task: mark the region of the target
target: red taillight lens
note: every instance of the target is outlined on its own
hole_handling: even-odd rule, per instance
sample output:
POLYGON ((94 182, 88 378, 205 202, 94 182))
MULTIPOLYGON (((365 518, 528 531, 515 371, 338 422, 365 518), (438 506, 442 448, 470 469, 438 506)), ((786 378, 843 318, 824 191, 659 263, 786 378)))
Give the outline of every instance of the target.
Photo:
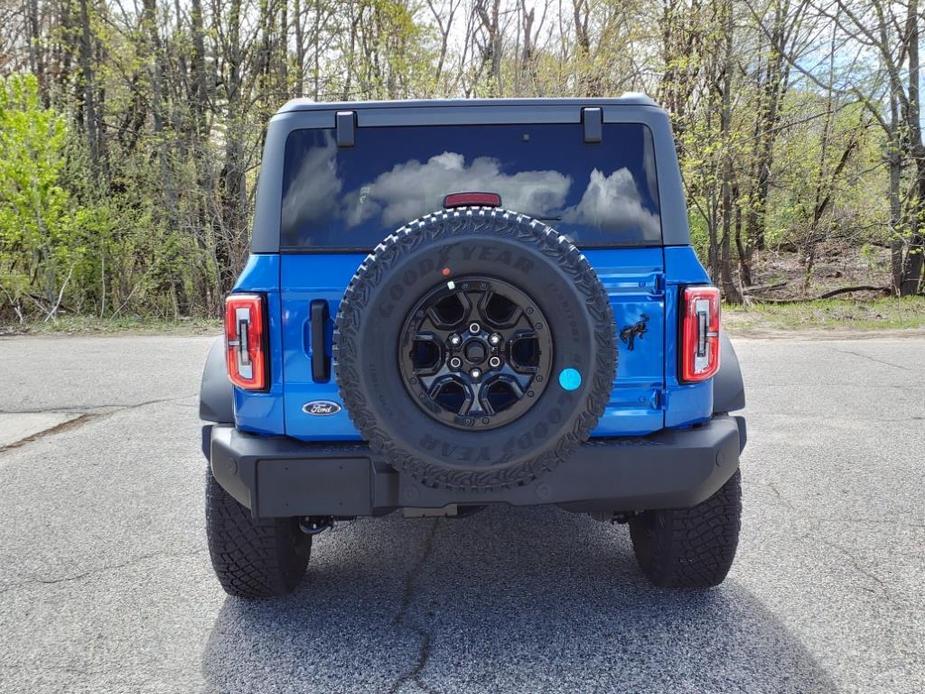
POLYGON ((443 206, 447 209, 464 206, 479 206, 500 207, 502 203, 500 195, 496 193, 480 192, 461 192, 447 195, 444 199, 443 206))
POLYGON ((687 382, 696 382, 705 380, 715 375, 719 367, 719 353, 720 303, 719 289, 711 287, 688 287, 683 290, 683 310, 681 356, 681 380, 687 382))
POLYGON ((265 390, 268 384, 267 371, 265 307, 265 298, 254 294, 232 294, 226 299, 225 314, 226 364, 229 377, 234 385, 247 390, 265 390))

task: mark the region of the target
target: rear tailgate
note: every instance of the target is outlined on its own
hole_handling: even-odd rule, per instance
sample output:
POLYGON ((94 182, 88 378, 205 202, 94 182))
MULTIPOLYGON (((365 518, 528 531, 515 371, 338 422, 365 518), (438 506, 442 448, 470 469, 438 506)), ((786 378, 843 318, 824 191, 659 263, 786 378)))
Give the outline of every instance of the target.
MULTIPOLYGON (((284 254, 281 259, 281 282, 284 379, 285 428, 288 435, 307 440, 360 440, 359 435, 348 416, 339 397, 334 376, 336 364, 331 363, 333 322, 344 289, 364 256, 359 254, 284 254), (313 302, 326 302, 328 315, 314 315, 322 323, 313 325, 311 306, 313 302), (330 368, 314 373, 312 356, 318 354, 330 368), (320 336, 320 344, 313 340, 320 336)), ((660 430, 663 425, 664 391, 665 295, 662 250, 658 248, 595 250, 586 253, 609 295, 615 316, 618 348, 618 369, 609 404, 593 436, 638 435, 660 430)))
POLYGON ((662 248, 641 248, 635 249, 594 250, 585 253, 597 273, 609 296, 615 319, 618 346, 617 373, 609 404, 592 436, 639 435, 657 431, 663 427, 665 400, 665 283, 662 248))

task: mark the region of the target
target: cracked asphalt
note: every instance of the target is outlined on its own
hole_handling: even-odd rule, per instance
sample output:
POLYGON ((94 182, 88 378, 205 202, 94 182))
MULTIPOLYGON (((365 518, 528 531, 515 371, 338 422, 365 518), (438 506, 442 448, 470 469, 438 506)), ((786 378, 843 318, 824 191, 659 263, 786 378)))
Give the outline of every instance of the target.
POLYGON ((355 521, 317 538, 307 579, 296 593, 282 600, 249 603, 224 596, 211 574, 203 527, 203 461, 199 452, 198 377, 211 337, 16 337, 0 340, 0 424, 23 435, 0 449, 0 692, 734 692, 923 692, 925 679, 925 338, 734 340, 747 379, 749 443, 743 458, 744 517, 739 557, 722 587, 702 593, 676 593, 647 586, 635 566, 626 529, 552 509, 492 509, 463 519, 383 519, 355 521), (49 424, 44 433, 19 423, 28 414, 41 414, 49 424))

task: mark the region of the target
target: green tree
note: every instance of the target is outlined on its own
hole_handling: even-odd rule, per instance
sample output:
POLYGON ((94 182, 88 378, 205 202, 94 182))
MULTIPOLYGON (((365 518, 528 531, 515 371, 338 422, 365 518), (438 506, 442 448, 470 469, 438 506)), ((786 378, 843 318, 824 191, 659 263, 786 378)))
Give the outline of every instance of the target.
POLYGON ((40 311, 46 319, 54 317, 60 307, 65 290, 87 249, 82 242, 81 228, 87 217, 86 211, 74 206, 68 192, 59 184, 65 164, 65 149, 68 133, 65 119, 41 104, 37 77, 30 75, 14 75, 0 82, 0 287, 5 299, 21 321, 27 313, 40 311))

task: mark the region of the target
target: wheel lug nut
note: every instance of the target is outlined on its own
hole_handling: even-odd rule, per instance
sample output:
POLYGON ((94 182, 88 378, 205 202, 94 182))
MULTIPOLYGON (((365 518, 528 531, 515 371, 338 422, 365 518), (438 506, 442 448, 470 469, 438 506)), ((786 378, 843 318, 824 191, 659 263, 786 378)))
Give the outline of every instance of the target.
POLYGON ((477 379, 481 376, 481 372, 479 369, 475 368, 470 371, 470 376, 475 379, 477 379))
POLYGON ((498 356, 494 356, 489 359, 489 364, 492 368, 496 368, 501 365, 501 360, 498 356))
POLYGON ((459 368, 461 365, 461 359, 457 357, 453 357, 449 360, 449 364, 451 368, 459 368))
POLYGON ((501 341, 501 337, 498 333, 493 333, 488 339, 490 344, 494 346, 498 345, 501 341))
POLYGON ((469 329, 470 333, 475 334, 477 334, 482 331, 480 325, 476 322, 474 322, 470 324, 469 329))
POLYGON ((456 334, 454 334, 449 337, 449 341, 451 345, 456 346, 457 346, 462 343, 460 342, 462 341, 460 336, 456 334))

